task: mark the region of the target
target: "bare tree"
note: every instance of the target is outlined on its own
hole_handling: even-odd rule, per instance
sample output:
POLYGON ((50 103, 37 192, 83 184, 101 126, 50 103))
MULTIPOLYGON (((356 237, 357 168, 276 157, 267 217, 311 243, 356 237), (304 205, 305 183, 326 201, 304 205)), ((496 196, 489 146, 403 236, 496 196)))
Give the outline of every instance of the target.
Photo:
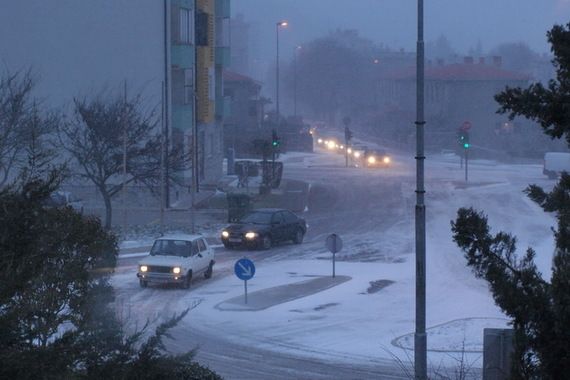
MULTIPOLYGON (((73 158, 79 167, 77 175, 92 182, 100 193, 105 203, 105 228, 110 229, 112 220, 112 198, 130 183, 141 183, 147 185, 152 192, 160 182, 161 150, 161 134, 157 127, 157 119, 154 110, 145 110, 140 95, 127 99, 100 95, 92 99, 74 99, 74 116, 70 122, 63 124, 60 130, 60 144, 73 158), (123 179, 123 155, 125 147, 127 160, 126 169, 127 177, 123 179)), ((184 169, 189 155, 184 155, 180 145, 175 145, 166 159, 170 174, 184 169)), ((175 176, 168 179, 174 181, 175 176)))
POLYGON ((5 74, 0 80, 0 187, 4 186, 9 179, 11 171, 17 166, 22 157, 22 153, 24 149, 26 140, 22 134, 23 128, 22 128, 31 106, 31 91, 33 87, 33 83, 31 72, 18 72, 14 74, 5 74))

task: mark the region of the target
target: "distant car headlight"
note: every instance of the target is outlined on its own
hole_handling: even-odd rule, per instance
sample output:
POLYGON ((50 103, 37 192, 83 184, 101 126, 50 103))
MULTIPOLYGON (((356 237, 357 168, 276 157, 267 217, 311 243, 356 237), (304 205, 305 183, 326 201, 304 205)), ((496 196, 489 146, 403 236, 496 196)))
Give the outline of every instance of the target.
POLYGON ((383 158, 383 162, 386 164, 389 164, 391 161, 390 157, 387 156, 383 158))
POLYGON ((318 144, 322 144, 323 142, 324 141, 320 138, 317 140, 318 144))
POLYGON ((245 238, 247 239, 251 239, 250 240, 255 238, 257 237, 257 233, 253 232, 248 232, 245 234, 245 238))
POLYGON ((369 164, 375 164, 376 162, 376 158, 373 156, 369 156, 367 160, 369 164))
POLYGON ((344 147, 343 145, 340 145, 340 148, 341 150, 345 148, 344 147))
POLYGON ((332 150, 336 148, 337 147, 339 146, 333 141, 329 141, 328 146, 328 148, 332 150))
POLYGON ((181 272, 181 268, 179 267, 174 267, 172 270, 173 273, 176 274, 180 274, 181 272))
POLYGON ((222 231, 222 234, 221 234, 223 238, 228 238, 229 236, 229 232, 227 231, 222 231))
POLYGON ((354 152, 354 156, 355 158, 359 158, 361 156, 360 152, 354 152))
POLYGON ((146 272, 148 271, 148 267, 145 265, 141 265, 140 267, 140 271, 142 272, 146 272))
POLYGON ((352 149, 351 148, 347 148, 347 152, 348 154, 352 154, 352 149))

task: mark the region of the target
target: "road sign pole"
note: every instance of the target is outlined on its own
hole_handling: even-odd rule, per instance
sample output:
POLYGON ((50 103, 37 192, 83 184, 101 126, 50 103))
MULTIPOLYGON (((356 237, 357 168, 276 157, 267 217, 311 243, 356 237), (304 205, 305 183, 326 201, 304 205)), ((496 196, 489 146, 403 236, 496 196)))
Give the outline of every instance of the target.
POLYGON ((468 182, 468 149, 465 149, 465 181, 468 182))
POLYGON ((335 260, 336 262, 335 258, 336 254, 334 252, 333 255, 333 268, 332 277, 335 278, 335 260))
POLYGON ((248 303, 247 284, 248 280, 254 277, 255 271, 255 267, 254 263, 250 260, 244 257, 236 262, 234 266, 234 271, 236 275, 240 280, 244 281, 244 299, 246 305, 248 303))

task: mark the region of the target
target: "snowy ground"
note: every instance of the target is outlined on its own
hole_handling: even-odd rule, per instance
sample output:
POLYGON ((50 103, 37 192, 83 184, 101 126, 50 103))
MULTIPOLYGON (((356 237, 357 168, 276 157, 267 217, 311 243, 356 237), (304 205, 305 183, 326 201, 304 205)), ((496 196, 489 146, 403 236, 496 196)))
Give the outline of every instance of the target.
MULTIPOLYGON (((345 245, 337 263, 337 274, 351 276, 351 280, 316 294, 288 302, 261 311, 223 311, 215 306, 243 293, 243 282, 232 275, 234 258, 223 250, 218 254, 219 261, 213 281, 202 281, 191 291, 159 289, 139 289, 134 277, 134 268, 118 273, 113 280, 118 291, 120 301, 126 308, 141 308, 145 318, 165 317, 194 303, 199 304, 180 325, 180 331, 197 329, 235 343, 260 347, 273 351, 353 363, 376 363, 397 357, 406 362, 413 356, 415 278, 413 206, 415 202, 413 161, 408 158, 398 157, 394 169, 384 175, 401 188, 402 209, 398 217, 380 230, 354 231, 344 235, 345 245), (363 250, 382 254, 363 255, 363 250)), ((429 360, 432 367, 445 366, 454 367, 464 351, 467 362, 481 367, 483 327, 506 328, 509 322, 493 301, 485 282, 476 278, 465 265, 465 260, 451 238, 450 221, 454 219, 458 208, 471 206, 486 212, 493 231, 503 230, 517 235, 519 251, 531 245, 537 252, 537 265, 548 279, 554 244, 550 227, 555 225, 555 219, 529 200, 522 191, 530 182, 548 187, 553 183, 543 178, 540 165, 500 165, 486 161, 471 161, 470 166, 470 181, 465 183, 458 162, 453 157, 437 156, 427 160, 427 315, 429 360)), ((250 292, 305 280, 309 277, 331 275, 331 255, 324 250, 320 237, 302 245, 279 247, 274 254, 265 258, 258 256, 256 276, 247 284, 250 292)), ((316 153, 286 155, 283 159, 301 171, 311 167, 342 164, 343 157, 316 153)), ((356 178, 368 175, 364 170, 349 173, 356 178)), ((190 349, 178 343, 173 346, 179 349, 190 349)))

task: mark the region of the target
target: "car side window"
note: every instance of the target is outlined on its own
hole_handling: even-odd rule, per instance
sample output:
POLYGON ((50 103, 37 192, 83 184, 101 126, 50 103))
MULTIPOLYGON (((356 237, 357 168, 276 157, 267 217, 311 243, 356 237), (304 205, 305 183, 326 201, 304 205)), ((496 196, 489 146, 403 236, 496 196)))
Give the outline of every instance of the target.
POLYGON ((286 212, 283 212, 283 215, 286 223, 294 223, 298 220, 297 219, 296 215, 288 211, 284 211, 286 212))
POLYGON ((279 224, 283 223, 283 220, 282 213, 280 212, 273 214, 272 219, 272 224, 279 224))
POLYGON ((192 254, 192 243, 190 242, 185 242, 184 251, 182 256, 185 257, 190 257, 192 254))
POLYGON ((206 251, 206 245, 203 239, 199 239, 197 240, 198 244, 198 247, 200 252, 206 251))
POLYGON ((194 256, 198 254, 199 252, 198 242, 197 241, 193 241, 192 244, 192 256, 194 256))

